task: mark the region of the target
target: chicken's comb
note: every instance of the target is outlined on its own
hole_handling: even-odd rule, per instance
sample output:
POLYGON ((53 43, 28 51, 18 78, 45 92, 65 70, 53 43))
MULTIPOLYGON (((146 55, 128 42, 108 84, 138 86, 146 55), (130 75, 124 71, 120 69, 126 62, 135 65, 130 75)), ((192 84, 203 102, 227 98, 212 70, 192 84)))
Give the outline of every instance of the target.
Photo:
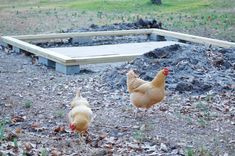
POLYGON ((163 67, 163 73, 166 77, 169 73, 169 69, 165 67, 164 69, 163 67))

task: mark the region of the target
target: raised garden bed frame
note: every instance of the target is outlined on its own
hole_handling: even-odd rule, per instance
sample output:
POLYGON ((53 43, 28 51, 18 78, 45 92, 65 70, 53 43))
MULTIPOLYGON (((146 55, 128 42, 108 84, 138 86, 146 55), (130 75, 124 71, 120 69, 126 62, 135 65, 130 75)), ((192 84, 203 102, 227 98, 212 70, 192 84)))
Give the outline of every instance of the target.
POLYGON ((25 51, 34 54, 39 57, 39 63, 49 66, 54 67, 58 71, 67 74, 72 74, 79 73, 80 70, 79 65, 85 64, 104 63, 113 62, 126 61, 134 59, 137 55, 130 54, 102 56, 90 57, 74 58, 54 52, 50 50, 28 43, 28 42, 43 41, 48 41, 62 39, 68 39, 72 38, 73 39, 86 40, 90 37, 99 36, 114 36, 137 35, 148 35, 151 40, 158 40, 163 38, 161 37, 166 37, 167 39, 171 38, 175 39, 179 41, 187 41, 201 44, 221 47, 226 48, 230 48, 235 47, 235 43, 226 41, 197 36, 175 32, 159 29, 136 29, 132 30, 105 31, 85 32, 65 33, 43 34, 35 35, 6 36, 1 36, 1 42, 2 46, 7 47, 11 47, 17 52, 25 51))

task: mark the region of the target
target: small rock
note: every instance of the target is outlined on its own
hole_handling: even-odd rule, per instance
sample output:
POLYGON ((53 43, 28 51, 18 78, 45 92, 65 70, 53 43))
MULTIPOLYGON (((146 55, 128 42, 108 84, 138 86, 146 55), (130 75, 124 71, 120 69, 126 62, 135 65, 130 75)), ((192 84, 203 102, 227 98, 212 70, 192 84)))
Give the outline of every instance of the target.
POLYGON ((139 126, 135 126, 137 125, 133 126, 133 129, 139 129, 141 127, 139 126))
POLYGON ((167 111, 169 108, 166 106, 161 105, 160 107, 159 105, 159 110, 163 112, 167 111))
POLYGON ((30 151, 33 147, 30 143, 26 142, 25 144, 24 142, 24 146, 26 150, 26 151, 30 151))
POLYGON ((231 140, 230 139, 229 144, 235 144, 235 140, 231 140))
POLYGON ((171 154, 175 155, 178 154, 179 150, 178 152, 178 149, 173 149, 175 150, 172 150, 171 154))
POLYGON ((229 156, 228 153, 224 153, 224 155, 222 156, 229 156))
POLYGON ((179 155, 185 155, 184 151, 182 150, 184 149, 179 149, 178 152, 179 155))
POLYGON ((156 152, 155 152, 148 154, 150 156, 155 156, 160 154, 156 152))
POLYGON ((98 149, 96 150, 90 155, 95 156, 103 156, 107 154, 107 150, 102 149, 98 149))
POLYGON ((55 78, 56 77, 52 76, 48 79, 52 80, 55 79, 55 78))
POLYGON ((160 146, 160 150, 165 151, 163 152, 167 152, 168 151, 167 146, 163 143, 161 143, 160 146))

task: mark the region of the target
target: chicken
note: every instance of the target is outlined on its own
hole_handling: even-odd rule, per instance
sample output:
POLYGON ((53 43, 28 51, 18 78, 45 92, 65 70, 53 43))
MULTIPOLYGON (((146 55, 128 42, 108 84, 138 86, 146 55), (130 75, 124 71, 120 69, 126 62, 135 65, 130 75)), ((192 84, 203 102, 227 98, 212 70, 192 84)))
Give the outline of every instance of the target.
POLYGON ((92 111, 89 104, 87 100, 80 95, 80 90, 78 90, 75 97, 74 98, 71 103, 72 110, 69 112, 68 116, 70 124, 70 129, 77 132, 82 133, 86 132, 90 124, 92 117, 92 111))
POLYGON ((138 108, 144 108, 148 109, 149 108, 155 104, 158 103, 163 100, 163 99, 165 95, 165 79, 168 74, 169 74, 169 70, 166 68, 165 68, 158 72, 158 73, 153 80, 149 82, 147 81, 141 80, 131 69, 127 74, 127 82, 128 90, 130 94, 130 98, 131 102, 132 103, 138 108))

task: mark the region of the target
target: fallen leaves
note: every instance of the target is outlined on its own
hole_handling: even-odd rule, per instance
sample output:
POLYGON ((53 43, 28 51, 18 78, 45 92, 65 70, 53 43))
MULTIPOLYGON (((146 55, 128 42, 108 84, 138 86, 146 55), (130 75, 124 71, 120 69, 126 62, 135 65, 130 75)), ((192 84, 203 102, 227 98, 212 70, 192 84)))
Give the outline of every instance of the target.
POLYGON ((63 154, 59 151, 58 150, 58 149, 53 148, 50 153, 51 155, 52 156, 61 156, 63 154))
POLYGON ((22 122, 25 121, 26 117, 27 116, 15 116, 11 118, 11 122, 14 124, 18 122, 22 122))
POLYGON ((25 143, 24 144, 24 148, 27 152, 32 151, 30 150, 34 147, 33 146, 31 143, 27 142, 25 143))
POLYGON ((15 129, 15 133, 19 135, 22 131, 22 129, 18 127, 15 129))
POLYGON ((54 127, 54 132, 57 133, 65 133, 66 131, 65 132, 65 127, 63 126, 59 126, 55 128, 54 127))

